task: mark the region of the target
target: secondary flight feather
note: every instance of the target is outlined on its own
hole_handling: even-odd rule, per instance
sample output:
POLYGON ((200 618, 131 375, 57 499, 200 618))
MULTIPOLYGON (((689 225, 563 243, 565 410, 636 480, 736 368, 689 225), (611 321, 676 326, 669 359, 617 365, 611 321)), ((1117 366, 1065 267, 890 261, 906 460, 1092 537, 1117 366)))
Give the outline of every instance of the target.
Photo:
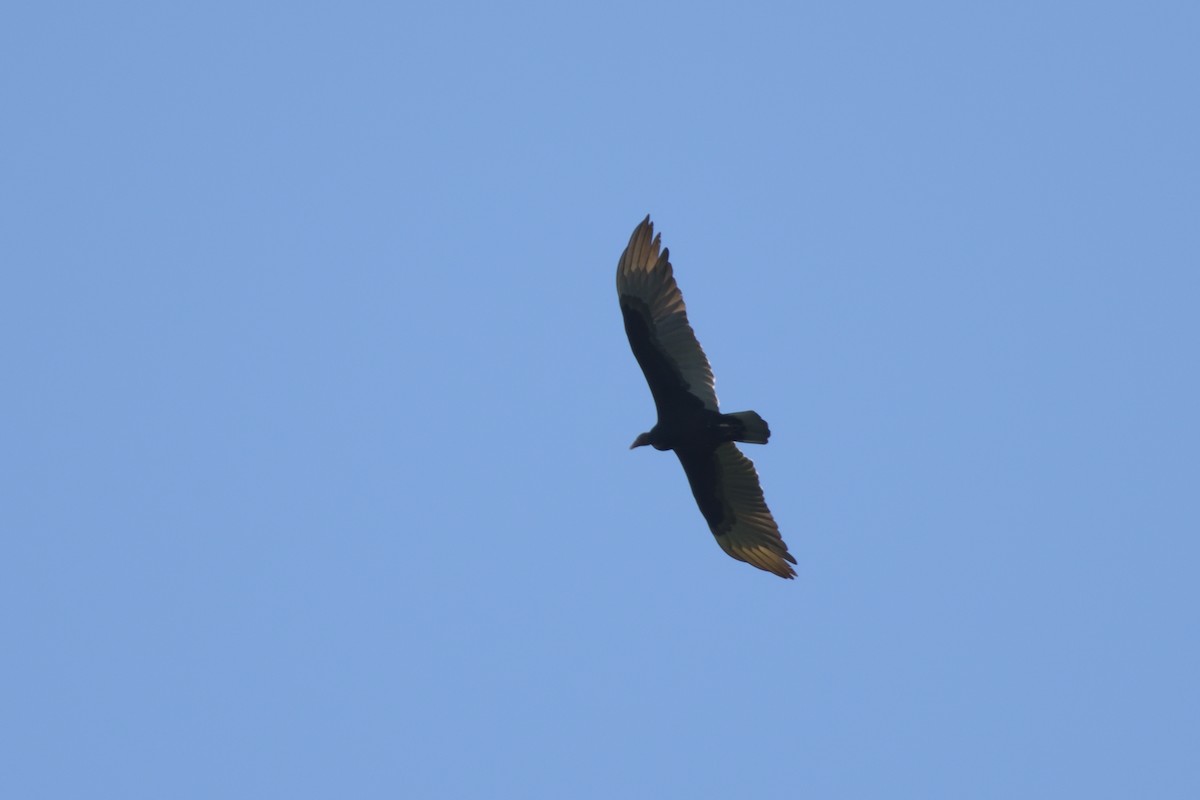
POLYGON ((767 424, 754 410, 725 414, 719 410, 711 367, 689 323, 682 295, 675 281, 667 249, 661 247, 648 215, 635 229, 617 265, 617 289, 626 332, 634 354, 646 378, 657 409, 657 425, 637 437, 630 449, 648 444, 659 450, 673 450, 681 463, 697 503, 719 545, 729 556, 784 578, 794 578, 794 561, 766 504, 754 466, 733 442, 766 444, 771 433, 767 424))

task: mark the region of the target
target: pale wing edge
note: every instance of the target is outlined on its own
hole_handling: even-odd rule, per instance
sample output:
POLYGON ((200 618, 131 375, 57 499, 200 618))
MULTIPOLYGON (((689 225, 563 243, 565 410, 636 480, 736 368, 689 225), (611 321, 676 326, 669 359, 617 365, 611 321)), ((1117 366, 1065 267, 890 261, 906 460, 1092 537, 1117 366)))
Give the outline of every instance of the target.
POLYGON ((710 410, 720 410, 715 390, 715 379, 709 362, 688 320, 682 294, 674 278, 668 251, 660 251, 660 237, 653 235, 653 226, 648 216, 635 230, 619 261, 617 273, 617 287, 619 295, 629 295, 643 302, 649 310, 657 344, 675 366, 691 392, 710 410))
POLYGON ((732 557, 784 578, 795 578, 795 572, 790 565, 796 563, 781 536, 778 526, 766 504, 757 473, 752 462, 733 443, 723 443, 716 448, 714 454, 717 471, 717 491, 727 511, 721 523, 712 527, 712 531, 723 550, 732 557))

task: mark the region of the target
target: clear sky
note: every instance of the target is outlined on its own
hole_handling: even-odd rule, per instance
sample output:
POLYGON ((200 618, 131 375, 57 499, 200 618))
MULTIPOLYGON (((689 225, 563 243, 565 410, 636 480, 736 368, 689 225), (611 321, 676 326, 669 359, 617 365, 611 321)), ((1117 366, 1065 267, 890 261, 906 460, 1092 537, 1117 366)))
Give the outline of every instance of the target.
POLYGON ((1200 798, 1200 377, 1200 6, 1194 3, 200 3, 15 3, 0 14, 0 332, 4 385, 0 398, 0 796, 8 798, 1200 798), (673 456, 627 445, 654 422, 652 399, 625 340, 613 282, 619 252, 647 212, 663 234, 725 410, 756 409, 772 424, 771 444, 747 448, 799 569, 787 582, 727 558, 712 540, 673 456))

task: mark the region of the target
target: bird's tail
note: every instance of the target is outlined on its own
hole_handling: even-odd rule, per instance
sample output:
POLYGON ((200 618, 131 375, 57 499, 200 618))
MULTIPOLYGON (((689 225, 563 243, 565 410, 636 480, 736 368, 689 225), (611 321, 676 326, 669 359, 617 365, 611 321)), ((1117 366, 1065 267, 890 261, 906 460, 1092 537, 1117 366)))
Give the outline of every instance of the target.
POLYGON ((723 415, 723 422, 730 422, 731 441, 760 444, 767 444, 770 434, 770 430, 768 424, 760 415, 753 411, 743 411, 723 415))

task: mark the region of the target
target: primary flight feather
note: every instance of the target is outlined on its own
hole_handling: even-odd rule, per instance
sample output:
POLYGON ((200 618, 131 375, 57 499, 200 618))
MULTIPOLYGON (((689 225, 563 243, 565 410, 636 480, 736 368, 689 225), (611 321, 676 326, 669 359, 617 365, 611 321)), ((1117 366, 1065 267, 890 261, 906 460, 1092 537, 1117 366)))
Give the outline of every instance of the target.
POLYGON ((635 229, 617 267, 617 290, 629 343, 649 385, 657 410, 657 425, 637 437, 630 449, 649 444, 659 450, 673 450, 681 462, 697 503, 719 545, 729 556, 784 578, 794 578, 793 559, 766 504, 753 464, 733 442, 766 444, 770 434, 768 425, 754 410, 727 414, 719 412, 712 370, 689 323, 682 295, 675 281, 667 249, 661 249, 648 215, 635 229))

